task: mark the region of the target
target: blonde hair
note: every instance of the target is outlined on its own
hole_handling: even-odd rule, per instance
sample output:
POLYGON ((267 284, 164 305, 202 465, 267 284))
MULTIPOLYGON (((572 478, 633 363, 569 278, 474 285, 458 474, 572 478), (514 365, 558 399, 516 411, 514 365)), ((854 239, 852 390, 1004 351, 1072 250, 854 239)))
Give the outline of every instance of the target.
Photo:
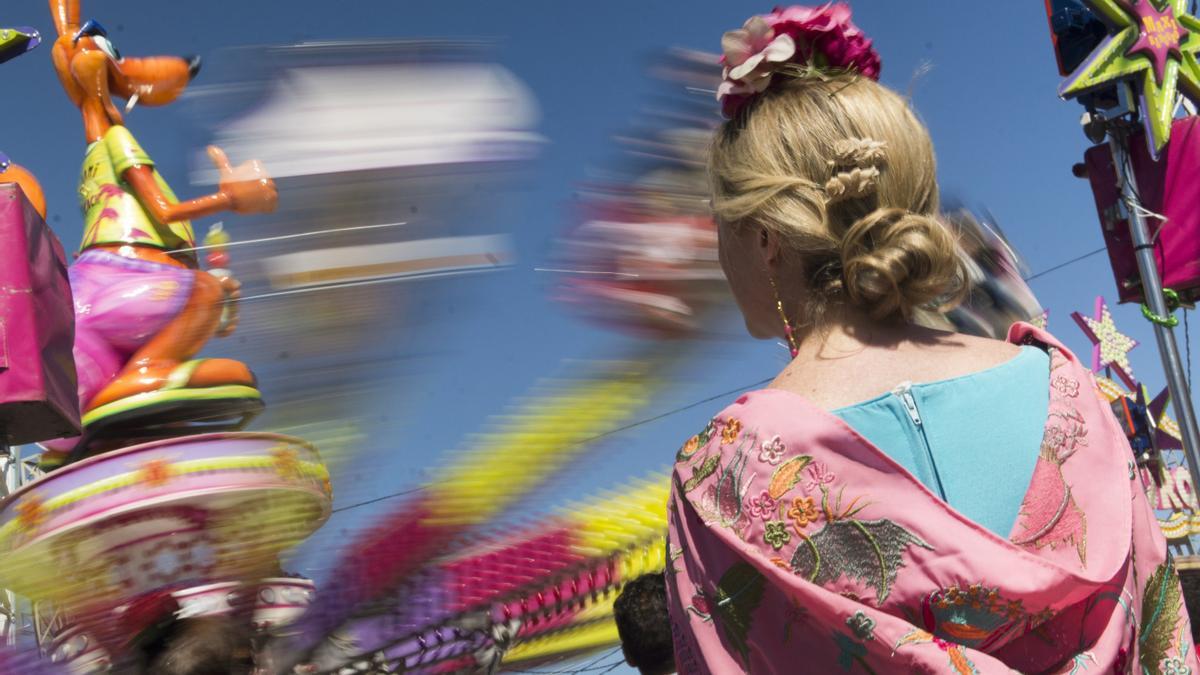
POLYGON ((754 223, 781 234, 789 252, 797 257, 808 281, 805 323, 818 323, 826 307, 835 302, 848 303, 880 319, 901 315, 908 320, 920 309, 948 310, 962 295, 967 276, 954 236, 936 218, 938 203, 935 157, 928 133, 901 96, 874 81, 848 73, 821 77, 778 74, 771 87, 748 103, 716 132, 709 159, 714 211, 725 223, 754 223))

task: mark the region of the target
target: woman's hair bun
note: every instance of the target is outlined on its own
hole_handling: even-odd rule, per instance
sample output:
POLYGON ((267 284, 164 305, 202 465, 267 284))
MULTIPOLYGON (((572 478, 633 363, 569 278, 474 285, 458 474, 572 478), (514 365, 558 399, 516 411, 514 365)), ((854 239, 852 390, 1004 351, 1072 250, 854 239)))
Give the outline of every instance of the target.
POLYGON ((898 314, 909 319, 917 309, 946 310, 959 301, 965 292, 966 272, 957 242, 951 232, 935 218, 895 208, 880 208, 851 224, 841 243, 842 278, 847 301, 877 318, 885 318, 898 314))

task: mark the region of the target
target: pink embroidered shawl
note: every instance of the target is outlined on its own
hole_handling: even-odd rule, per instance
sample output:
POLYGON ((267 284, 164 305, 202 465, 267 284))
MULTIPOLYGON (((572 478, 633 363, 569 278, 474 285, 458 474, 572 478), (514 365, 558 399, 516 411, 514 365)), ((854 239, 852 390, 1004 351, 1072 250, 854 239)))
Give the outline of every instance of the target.
POLYGON ((1133 464, 1131 450, 1086 368, 1050 335, 1020 323, 1010 331, 1010 342, 1043 344, 1051 351, 1050 406, 1039 458, 1016 523, 1007 541, 980 527, 934 496, 914 477, 837 418, 790 392, 764 389, 742 396, 679 450, 670 501, 667 580, 679 673, 915 672, 1028 673, 1137 672, 1156 675, 1200 673, 1177 575, 1133 464))

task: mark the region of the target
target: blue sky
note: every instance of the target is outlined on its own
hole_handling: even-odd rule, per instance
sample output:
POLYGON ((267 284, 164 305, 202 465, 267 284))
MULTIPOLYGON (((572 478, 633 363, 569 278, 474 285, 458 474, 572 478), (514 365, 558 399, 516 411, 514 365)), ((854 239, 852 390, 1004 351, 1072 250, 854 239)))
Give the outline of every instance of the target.
MULTIPOLYGON (((517 241, 518 265, 501 275, 407 284, 395 292, 417 300, 421 315, 401 345, 413 355, 426 354, 398 374, 394 399, 380 402, 393 419, 335 479, 340 504, 368 499, 413 485, 421 469, 458 446, 540 378, 571 371, 568 360, 619 357, 639 347, 633 340, 582 323, 547 300, 547 276, 533 271, 551 250, 553 236, 569 224, 569 201, 588 168, 612 156, 611 134, 627 124, 651 90, 643 70, 646 57, 673 46, 715 51, 721 34, 771 6, 744 2, 615 0, 601 4, 562 0, 427 2, 387 0, 260 2, 91 2, 82 11, 102 21, 125 54, 213 54, 233 46, 317 40, 407 37, 487 38, 494 41, 496 58, 532 89, 542 112, 538 131, 549 141, 504 210, 481 210, 475 222, 454 224, 455 231, 511 232, 517 241)), ((874 38, 884 61, 882 82, 911 93, 937 147, 943 194, 990 210, 1036 273, 1103 245, 1089 187, 1069 172, 1088 144, 1078 126, 1080 107, 1055 98, 1058 79, 1042 3, 926 0, 861 0, 852 3, 857 23, 874 38), (927 61, 933 69, 914 81, 914 73, 927 61)), ((71 250, 82 231, 74 191, 84 146, 79 116, 57 86, 47 45, 1 67, 0 149, 38 174, 48 196, 51 225, 71 250)), ((525 515, 668 465, 676 446, 724 403, 716 400, 609 438, 527 504, 525 515)), ((731 337, 695 346, 672 387, 637 415, 640 420, 769 377, 783 365, 784 351, 742 335, 740 318, 728 315, 720 332, 731 337)), ((1074 350, 1086 354, 1090 345, 1068 316, 1072 310, 1090 312, 1095 295, 1116 296, 1105 256, 1096 256, 1036 279, 1031 286, 1051 313, 1050 328, 1074 350)), ((205 188, 187 185, 188 160, 205 138, 183 101, 171 108, 135 110, 128 122, 181 196, 201 195, 205 188)), ((1143 344, 1131 353, 1135 373, 1155 391, 1164 385, 1152 331, 1135 306, 1114 308, 1117 324, 1143 344)), ((360 524, 384 503, 339 514, 296 562, 297 568, 317 573, 343 530, 360 524)), ((34 25, 52 40, 53 29, 43 0, 5 3, 0 25, 34 25)), ((235 238, 253 236, 232 217, 223 219, 235 238)))

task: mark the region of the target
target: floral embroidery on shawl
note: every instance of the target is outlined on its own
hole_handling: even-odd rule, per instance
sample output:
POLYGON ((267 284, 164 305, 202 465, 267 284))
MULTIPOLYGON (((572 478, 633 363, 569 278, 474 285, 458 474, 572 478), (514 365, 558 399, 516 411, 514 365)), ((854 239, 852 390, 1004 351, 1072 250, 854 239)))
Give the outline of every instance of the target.
POLYGON ((682 557, 685 552, 684 548, 680 546, 670 545, 668 548, 668 563, 666 566, 666 572, 671 575, 678 574, 679 571, 675 564, 682 557))
POLYGON ((700 436, 696 435, 687 440, 677 453, 676 458, 676 462, 684 461, 690 459, 702 445, 700 441, 700 436))
POLYGON ((770 521, 765 524, 764 533, 763 537, 765 542, 771 545, 773 549, 777 551, 790 542, 791 537, 786 528, 786 524, 782 521, 770 521))
POLYGON ((787 515, 792 521, 797 533, 803 536, 802 530, 809 525, 816 523, 820 515, 811 497, 793 497, 790 508, 787 511, 787 515))
POLYGON ((756 497, 750 497, 746 504, 746 508, 750 515, 765 520, 769 520, 775 515, 776 505, 776 500, 772 498, 768 492, 764 490, 756 497))
POLYGON ((692 465, 692 476, 685 482, 683 487, 685 492, 690 492, 700 485, 703 481, 716 472, 719 467, 719 456, 715 455, 711 455, 704 460, 699 466, 692 465))
POLYGON ((1077 673, 1088 670, 1088 660, 1092 665, 1096 665, 1097 661, 1094 655, 1090 652, 1085 651, 1072 657, 1071 668, 1067 675, 1077 675, 1077 673))
MULTIPOLYGON (((1073 546, 1077 551, 1081 565, 1086 566, 1086 516, 1076 503, 1062 471, 1062 464, 1075 454, 1079 447, 1086 445, 1087 424, 1071 400, 1078 395, 1078 381, 1063 375, 1055 375, 1053 379, 1047 424, 1030 487, 1020 509, 1019 516, 1011 541, 1018 545, 1039 549, 1049 546, 1052 550, 1062 546, 1073 546)), ((1052 372, 1067 362, 1056 349, 1051 351, 1052 372)))
POLYGON ((822 487, 826 487, 837 478, 822 462, 813 462, 806 471, 805 485, 804 486, 808 492, 815 492, 822 487))
POLYGON ((990 650, 1016 636, 1033 630, 1050 618, 1052 613, 1048 608, 1033 614, 1028 612, 1021 600, 1013 600, 1003 597, 998 588, 974 584, 966 587, 952 586, 932 592, 923 599, 921 605, 922 621, 927 631, 938 637, 973 649, 990 650))
MULTIPOLYGON (((676 456, 680 475, 689 467, 692 475, 679 486, 686 495, 703 486, 699 500, 692 502, 706 524, 717 523, 732 530, 741 540, 746 540, 753 518, 768 519, 774 514, 775 501, 766 490, 757 497, 746 499, 755 475, 746 475, 746 467, 756 443, 756 436, 753 432, 743 433, 743 422, 731 416, 722 420, 712 419, 702 432, 690 438, 676 456), (722 466, 722 451, 710 446, 719 439, 718 447, 738 442, 733 454, 722 466), (715 475, 715 482, 708 482, 715 475)), ((779 540, 780 534, 774 534, 772 539, 779 540)))
POLYGON ((698 434, 688 439, 677 453, 676 458, 676 462, 682 462, 690 460, 700 448, 707 446, 716 431, 717 423, 715 420, 710 420, 702 431, 698 434))
POLYGON ((854 640, 844 633, 834 630, 833 639, 839 650, 837 659, 840 667, 845 670, 850 670, 856 662, 870 675, 874 675, 874 672, 867 663, 864 657, 867 656, 867 650, 864 645, 854 640))
POLYGON ((857 498, 843 511, 840 492, 833 510, 828 505, 828 491, 823 490, 822 509, 827 520, 821 529, 810 535, 797 531, 802 537, 791 559, 791 570, 816 584, 825 585, 843 576, 854 579, 875 590, 877 604, 882 605, 889 595, 899 570, 904 564, 902 557, 905 551, 913 545, 933 551, 933 547, 908 530, 888 519, 864 520, 855 517, 867 504, 856 506, 857 498))
POLYGON ((1168 652, 1177 647, 1176 629, 1180 621, 1182 602, 1181 588, 1172 558, 1168 556, 1167 560, 1155 570, 1146 584, 1142 598, 1141 626, 1138 639, 1140 644, 1139 659, 1143 672, 1150 675, 1179 672, 1174 659, 1168 659, 1168 652))
POLYGON ((710 455, 698 468, 693 464, 693 476, 682 486, 685 493, 692 491, 713 475, 717 474, 717 480, 704 487, 699 503, 692 502, 706 524, 717 523, 734 531, 739 538, 745 540, 751 524, 751 510, 745 506, 745 497, 755 476, 744 476, 748 457, 745 451, 747 445, 753 445, 753 438, 743 437, 728 464, 721 468, 718 455, 710 455))
MULTIPOLYGON (((686 445, 686 460, 677 465, 671 543, 690 547, 683 559, 695 558, 700 566, 677 564, 680 573, 667 580, 678 593, 671 610, 686 636, 676 646, 681 672, 721 673, 748 670, 751 659, 786 660, 804 630, 804 665, 816 672, 947 672, 961 675, 1017 669, 1026 672, 1086 673, 1123 667, 1157 675, 1200 675, 1176 578, 1152 518, 1136 491, 1128 514, 1111 508, 1126 479, 1128 447, 1103 424, 1109 411, 1082 391, 1090 378, 1064 348, 1051 346, 1050 405, 1034 476, 1008 545, 975 539, 978 529, 950 520, 931 495, 910 488, 908 478, 881 468, 869 446, 856 442, 836 419, 813 410, 811 419, 795 422, 794 398, 764 393, 737 402, 686 445), (1116 541, 1106 519, 1129 519, 1131 544, 1116 541), (785 605, 768 613, 767 592, 782 592, 785 605), (915 571, 916 560, 932 560, 927 568, 915 571), (1068 593, 1079 601, 1063 606, 1068 593), (774 500, 773 516, 762 516, 774 500)), ((1031 341, 1016 331, 1012 340, 1031 341)))
POLYGON ((778 500, 788 492, 802 479, 801 472, 812 462, 812 457, 805 455, 801 455, 788 460, 776 468, 769 483, 768 492, 772 498, 778 500))
POLYGON ((1181 658, 1170 658, 1163 662, 1162 669, 1163 675, 1191 675, 1191 667, 1186 664, 1181 658))
POLYGON ((727 466, 722 470, 715 486, 715 498, 718 515, 723 526, 730 527, 742 520, 744 496, 753 477, 743 483, 743 476, 748 458, 740 446, 727 466))
POLYGON ((752 628, 753 616, 763 597, 765 586, 765 579, 751 564, 742 562, 734 565, 725 572, 718 583, 714 593, 710 596, 701 591, 694 596, 688 610, 700 617, 705 621, 714 623, 729 643, 733 645, 741 657, 743 665, 749 665, 749 649, 747 637, 752 628))
POLYGON ((740 435, 742 428, 742 423, 738 419, 730 417, 725 420, 722 427, 721 436, 721 445, 728 445, 733 443, 740 435))
POLYGON ((759 461, 763 462, 772 466, 777 466, 784 458, 786 451, 786 447, 778 435, 765 442, 760 445, 759 457, 759 461))
POLYGON ((873 632, 876 625, 876 621, 865 614, 862 610, 858 610, 851 617, 847 618, 846 623, 858 639, 868 641, 873 640, 874 636, 873 632))
POLYGON ((900 638, 893 650, 893 656, 900 648, 911 645, 933 644, 946 653, 952 672, 958 675, 978 675, 978 671, 973 663, 967 658, 962 645, 947 642, 923 630, 915 629, 900 638))

